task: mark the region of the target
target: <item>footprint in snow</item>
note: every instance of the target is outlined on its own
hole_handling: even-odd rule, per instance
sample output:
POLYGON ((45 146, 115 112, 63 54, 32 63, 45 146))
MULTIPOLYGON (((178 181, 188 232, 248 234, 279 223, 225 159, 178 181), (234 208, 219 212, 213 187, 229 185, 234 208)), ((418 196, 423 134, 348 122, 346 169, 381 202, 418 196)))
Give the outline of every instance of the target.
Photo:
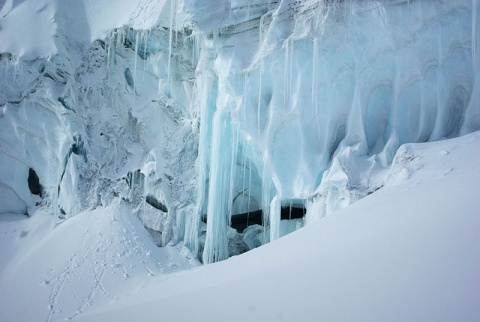
POLYGON ((18 237, 20 238, 24 238, 26 235, 27 237, 28 231, 29 230, 23 230, 19 235, 18 237))
POLYGON ((453 170, 453 168, 449 168, 448 170, 443 173, 443 176, 445 176, 452 172, 453 170))

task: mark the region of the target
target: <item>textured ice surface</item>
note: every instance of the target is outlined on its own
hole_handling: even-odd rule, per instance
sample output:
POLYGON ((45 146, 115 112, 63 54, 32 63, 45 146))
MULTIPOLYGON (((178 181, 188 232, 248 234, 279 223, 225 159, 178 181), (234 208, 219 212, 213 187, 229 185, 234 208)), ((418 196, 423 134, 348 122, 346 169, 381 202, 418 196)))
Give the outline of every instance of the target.
MULTIPOLYGON (((241 213, 248 210, 236 207, 234 196, 241 195, 256 202, 263 209, 270 227, 270 240, 280 237, 279 202, 291 199, 304 200, 308 209, 306 221, 314 220, 344 207, 381 187, 385 172, 399 146, 408 142, 422 142, 457 136, 479 127, 478 85, 476 81, 478 56, 476 52, 478 32, 476 3, 468 1, 431 2, 425 1, 343 2, 330 4, 313 1, 243 4, 227 3, 228 11, 211 8, 213 23, 201 20, 206 1, 196 1, 192 13, 198 23, 196 27, 211 38, 207 60, 213 59, 216 81, 210 84, 218 87, 217 96, 204 97, 203 108, 216 110, 207 112, 214 118, 229 113, 237 133, 228 150, 223 145, 220 152, 215 148, 217 127, 215 123, 202 122, 200 130, 212 132, 210 160, 205 161, 210 167, 210 182, 204 181, 210 192, 233 190, 227 201, 241 213), (226 150, 239 151, 236 159, 229 164, 224 161, 226 150), (231 177, 226 183, 216 181, 218 172, 231 177), (240 11, 245 15, 239 22, 240 11)), ((209 211, 212 202, 218 207, 218 198, 208 199, 207 215, 209 224, 214 221, 207 231, 206 251, 222 252, 218 245, 225 245, 225 219, 229 214, 225 207, 220 211, 209 211), (216 240, 209 245, 209 236, 216 240)), ((204 254, 204 261, 212 261, 212 255, 204 254)))
POLYGON ((242 247, 266 242, 334 212, 382 187, 397 149, 404 143, 432 141, 461 135, 480 128, 478 65, 479 9, 475 0, 441 1, 241 1, 176 0, 161 2, 147 0, 110 2, 106 1, 8 0, 0 11, 0 196, 0 212, 33 213, 37 206, 46 207, 64 219, 85 210, 107 205, 117 198, 127 200, 159 245, 183 241, 189 249, 206 263, 224 259, 233 254, 229 244, 246 239, 242 247), (230 215, 262 209, 265 228, 234 235, 229 227, 230 215), (307 208, 306 217, 299 222, 281 222, 281 206, 294 200, 307 208), (27 185, 29 169, 34 169, 45 192, 41 197, 32 194, 27 185), (165 206, 167 213, 147 202, 147 196, 165 206))

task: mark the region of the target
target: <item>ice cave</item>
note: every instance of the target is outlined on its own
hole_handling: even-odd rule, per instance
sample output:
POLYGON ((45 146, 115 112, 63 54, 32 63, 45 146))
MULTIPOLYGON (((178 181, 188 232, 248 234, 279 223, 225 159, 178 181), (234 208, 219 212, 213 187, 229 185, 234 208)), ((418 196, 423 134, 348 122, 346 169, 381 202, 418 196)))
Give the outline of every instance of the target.
MULTIPOLYGON (((136 264, 112 263, 134 249, 144 265, 158 252, 175 252, 170 267, 224 267, 210 264, 244 256, 286 235, 331 220, 360 200, 372 198, 394 182, 413 180, 424 166, 408 167, 429 158, 414 154, 432 144, 462 139, 480 129, 480 3, 476 0, 6 0, 0 2, 0 218, 2 251, 7 259, 0 266, 0 286, 6 290, 14 289, 5 276, 22 262, 14 250, 14 231, 30 239, 33 249, 44 249, 43 236, 75 236, 74 229, 86 230, 78 245, 96 240, 80 218, 112 212, 109 229, 119 222, 139 222, 118 230, 118 243, 146 237, 143 250, 131 247, 123 253, 106 246, 96 251, 112 254, 94 258, 104 266, 91 265, 97 283, 94 289, 108 300, 109 288, 100 282, 109 269, 127 280, 136 264), (115 219, 118 212, 125 213, 128 219, 115 219), (30 228, 7 228, 21 223, 30 228)), ((96 303, 92 294, 60 307, 58 283, 63 275, 45 263, 43 288, 51 288, 37 312, 46 312, 38 321, 52 321, 82 317, 83 312, 96 303)), ((15 321, 12 306, 0 294, 0 320, 15 321)), ((466 310, 468 317, 480 317, 479 310, 466 310)), ((480 191, 478 186, 456 188, 462 191, 480 191)), ((88 255, 68 272, 90 261, 88 255)), ((259 314, 254 320, 276 320, 259 314)), ((98 236, 106 236, 109 230, 102 228, 98 236)), ((477 220, 466 225, 480 228, 477 220)), ((478 243, 474 251, 480 264, 478 243)), ((73 273, 66 281, 75 281, 73 273)), ((98 321, 111 319, 101 315, 98 321)))

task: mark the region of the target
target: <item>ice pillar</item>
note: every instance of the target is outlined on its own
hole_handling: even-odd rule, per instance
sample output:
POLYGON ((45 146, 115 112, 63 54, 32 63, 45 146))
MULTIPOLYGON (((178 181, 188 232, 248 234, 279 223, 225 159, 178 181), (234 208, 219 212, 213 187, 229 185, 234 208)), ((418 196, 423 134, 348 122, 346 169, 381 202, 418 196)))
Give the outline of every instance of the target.
POLYGON ((278 195, 276 195, 271 202, 270 207, 270 237, 270 241, 272 241, 279 238, 280 236, 280 229, 281 205, 281 201, 278 195))
POLYGON ((237 150, 237 139, 232 125, 230 112, 220 109, 215 112, 213 120, 212 138, 210 162, 209 191, 207 213, 207 229, 205 245, 203 256, 203 263, 211 263, 227 259, 229 255, 228 248, 228 233, 231 208, 235 166, 236 166, 237 150))
POLYGON ((196 255, 198 255, 199 249, 199 234, 201 218, 205 214, 207 206, 209 168, 210 154, 210 147, 212 135, 212 121, 214 113, 216 109, 217 85, 217 78, 215 74, 211 69, 211 56, 210 59, 203 59, 200 66, 204 67, 201 75, 197 75, 199 80, 199 97, 197 102, 201 106, 200 123, 199 143, 197 165, 198 185, 198 189, 195 213, 186 220, 185 229, 185 246, 191 250, 196 255))

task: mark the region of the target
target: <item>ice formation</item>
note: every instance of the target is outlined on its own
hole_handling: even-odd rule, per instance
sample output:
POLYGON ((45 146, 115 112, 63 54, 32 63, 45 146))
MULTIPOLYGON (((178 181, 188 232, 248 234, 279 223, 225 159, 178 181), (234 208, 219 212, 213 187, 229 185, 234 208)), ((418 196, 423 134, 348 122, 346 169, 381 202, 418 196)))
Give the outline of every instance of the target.
POLYGON ((404 143, 433 141, 462 135, 480 128, 480 100, 478 38, 480 34, 478 0, 435 1, 421 0, 345 1, 327 0, 233 0, 229 1, 177 0, 158 2, 149 0, 121 1, 113 5, 105 1, 7 0, 0 13, 0 203, 0 213, 32 213, 37 206, 49 207, 57 216, 70 217, 84 210, 111 203, 116 198, 127 200, 159 245, 181 242, 205 263, 216 262, 279 237, 306 224, 330 214, 381 188, 397 149, 404 143), (261 211, 263 223, 239 232, 230 227, 231 215, 261 211), (305 218, 281 221, 283 207, 305 209, 305 218), (19 26, 18 16, 32 16, 32 25, 19 26), (25 39, 14 39, 14 29, 25 39))

